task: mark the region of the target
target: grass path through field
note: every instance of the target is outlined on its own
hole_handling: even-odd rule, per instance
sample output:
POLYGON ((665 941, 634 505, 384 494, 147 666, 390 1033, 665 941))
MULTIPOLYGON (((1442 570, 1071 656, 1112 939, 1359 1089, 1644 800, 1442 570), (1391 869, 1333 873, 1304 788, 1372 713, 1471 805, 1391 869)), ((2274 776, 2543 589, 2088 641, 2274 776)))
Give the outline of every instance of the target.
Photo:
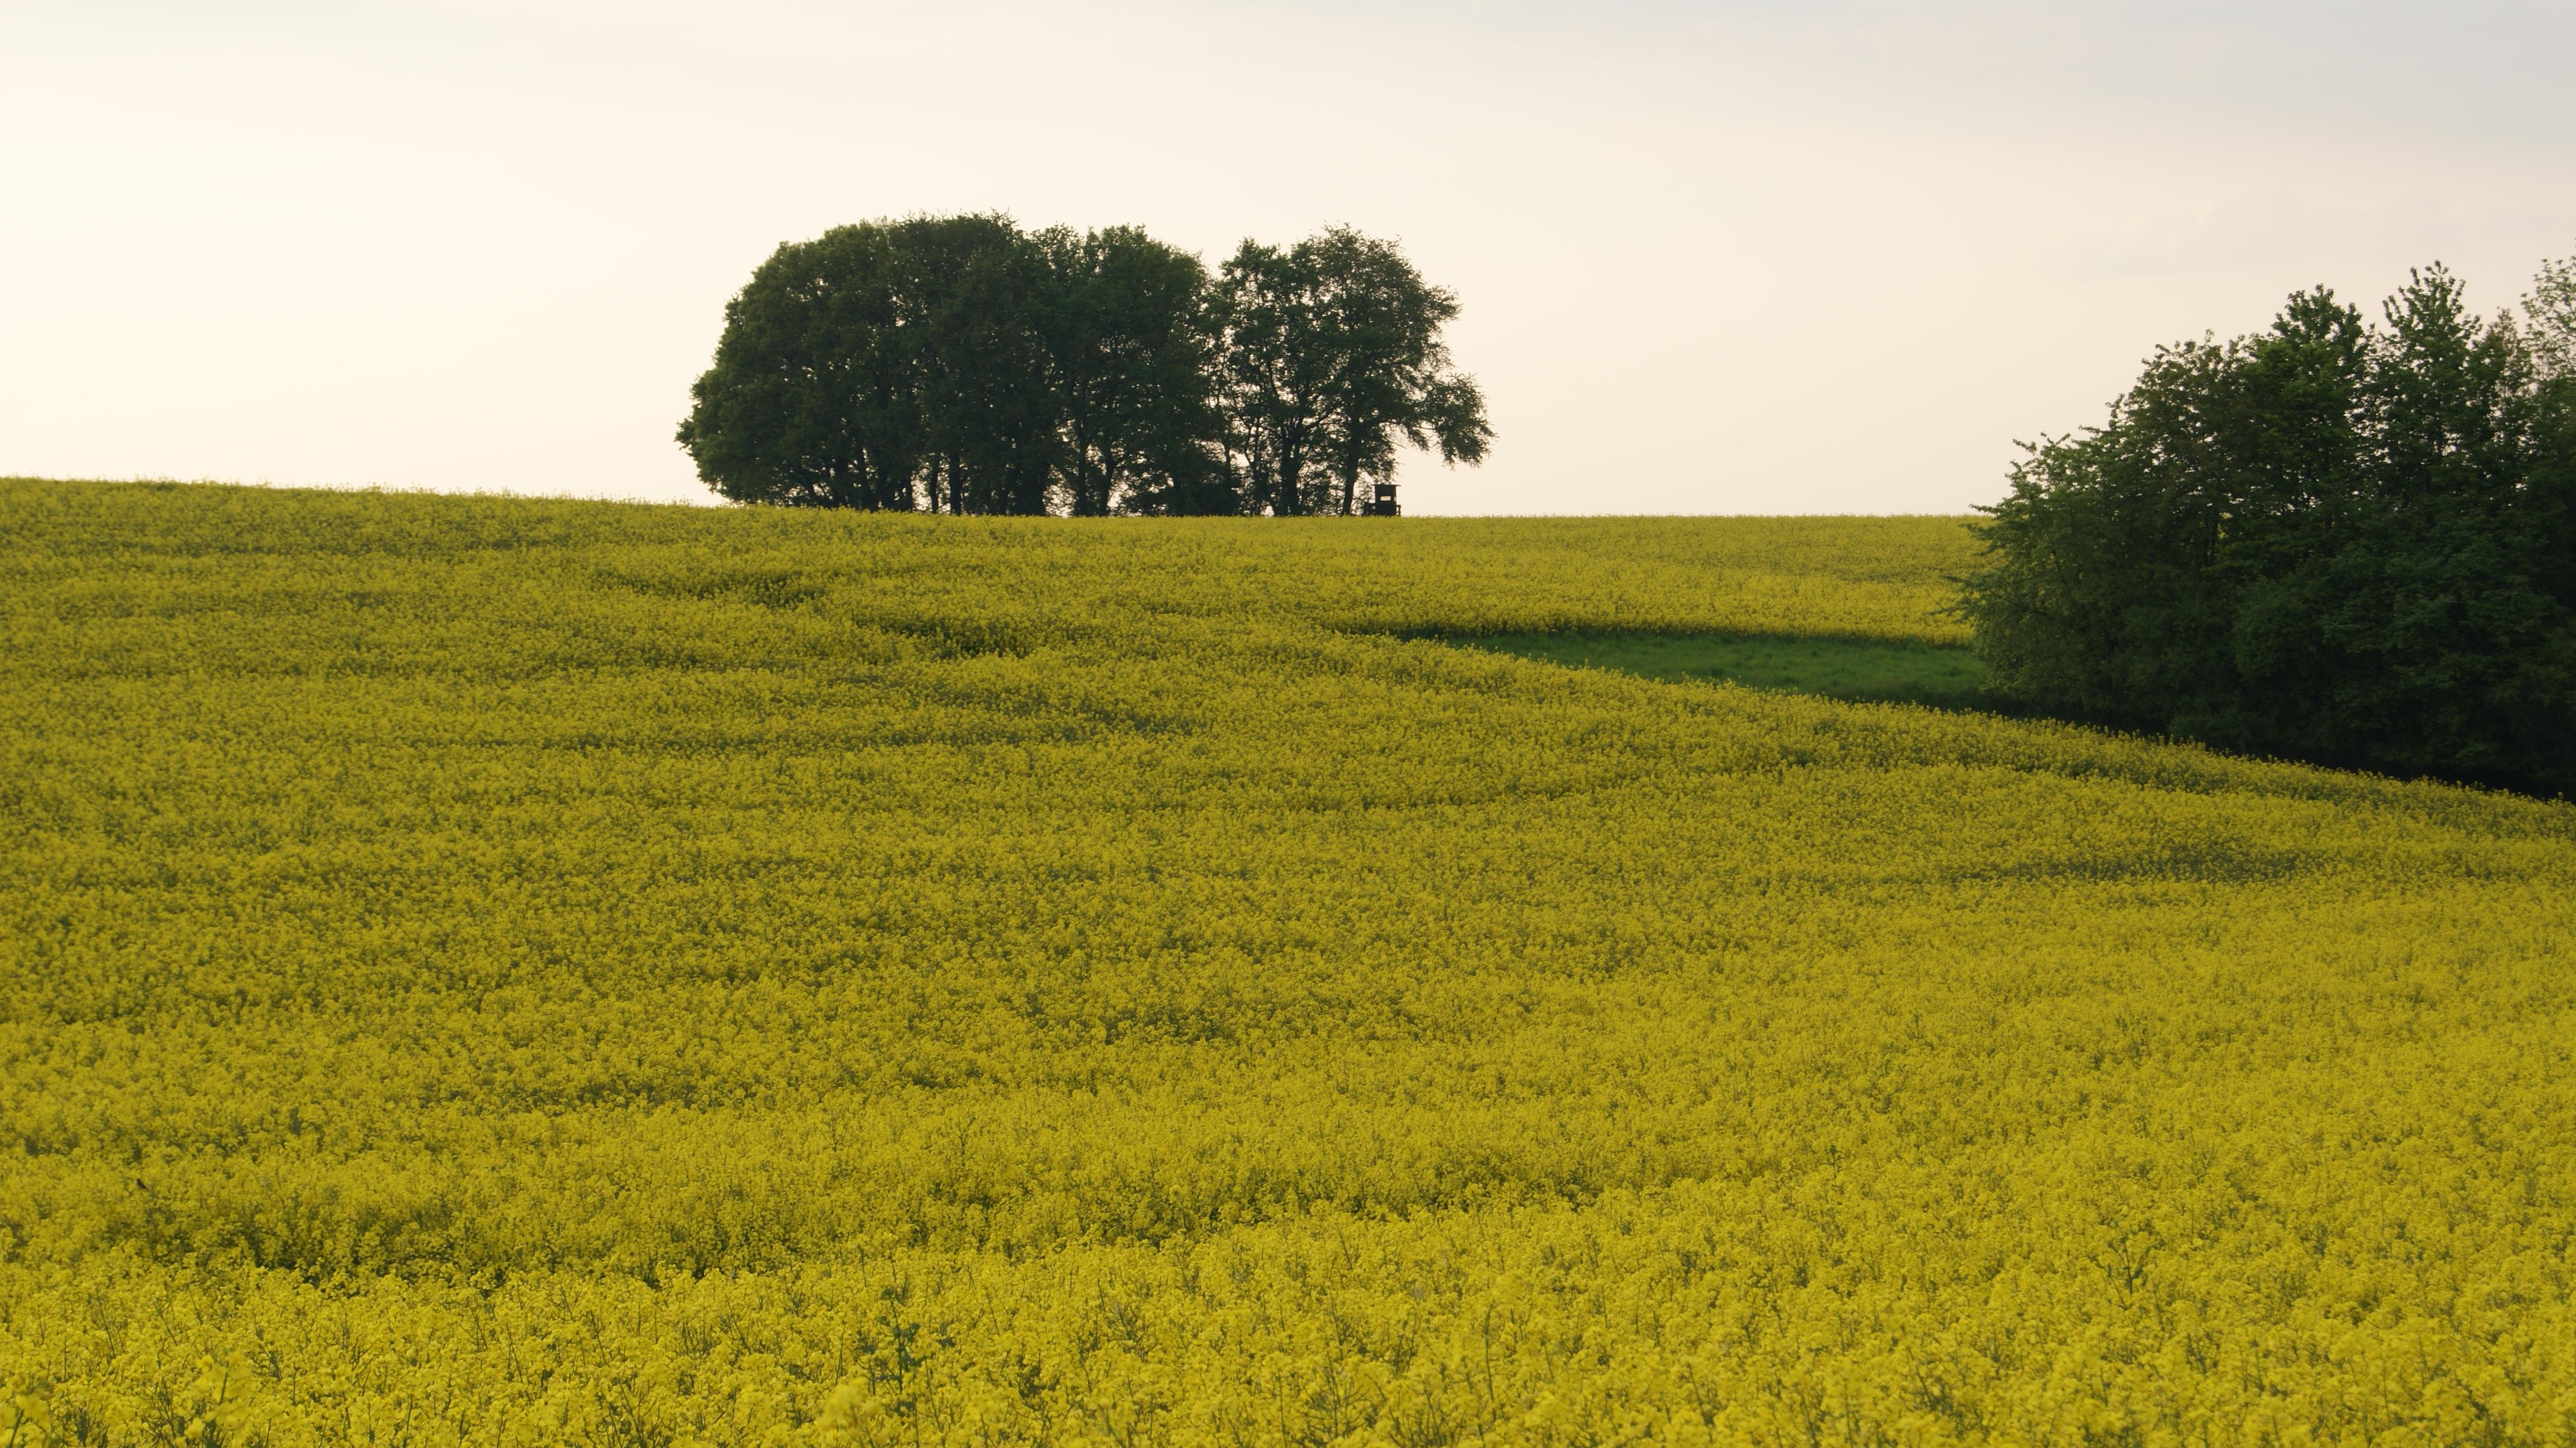
POLYGON ((1914 641, 1806 636, 1624 633, 1520 633, 1460 636, 1448 642, 1571 667, 1606 669, 1665 682, 1730 682, 1757 689, 1809 694, 1858 702, 1908 702, 1948 708, 1991 707, 1978 661, 1967 648, 1914 641))

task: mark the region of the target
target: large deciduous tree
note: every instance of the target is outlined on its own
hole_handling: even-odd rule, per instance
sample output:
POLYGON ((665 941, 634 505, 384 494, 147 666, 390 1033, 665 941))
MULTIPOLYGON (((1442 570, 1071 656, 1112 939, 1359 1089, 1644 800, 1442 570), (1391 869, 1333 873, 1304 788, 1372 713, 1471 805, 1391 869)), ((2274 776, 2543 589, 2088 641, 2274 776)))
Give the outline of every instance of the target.
POLYGON ((1003 216, 959 216, 840 227, 815 240, 781 246, 729 305, 714 364, 693 387, 694 408, 677 433, 705 479, 726 497, 745 502, 960 512, 1043 512, 1058 456, 1056 401, 1047 344, 1039 323, 1050 279, 1042 254, 1003 216))
POLYGON ((1050 292, 1045 322, 1061 421, 1059 493, 1069 513, 1089 517, 1117 511, 1153 513, 1236 512, 1240 503, 1217 447, 1223 428, 1212 396, 1214 339, 1207 307, 1208 274, 1197 258, 1156 241, 1134 227, 1082 233, 1053 227, 1034 238, 1048 268, 1050 292))
POLYGON ((1038 248, 1003 216, 975 216, 910 219, 895 228, 907 282, 899 318, 909 336, 920 389, 926 465, 922 478, 923 501, 930 510, 956 513, 1035 514, 1046 512, 1060 447, 1057 429, 1060 413, 1042 321, 1050 296, 1050 276, 1038 248))
POLYGON ((1216 315, 1224 337, 1220 387, 1246 510, 1283 515, 1356 512, 1364 503, 1362 483, 1392 475, 1398 439, 1438 451, 1446 462, 1481 462, 1493 436, 1474 380, 1453 370, 1441 329, 1459 313, 1454 294, 1428 284, 1393 244, 1334 227, 1285 250, 1246 240, 1217 280, 1216 315))
POLYGON ((924 449, 922 404, 911 339, 901 328, 905 311, 915 309, 894 227, 869 223, 837 228, 810 242, 781 245, 729 303, 713 366, 692 387, 694 407, 677 432, 706 483, 731 500, 793 506, 911 509, 924 449))

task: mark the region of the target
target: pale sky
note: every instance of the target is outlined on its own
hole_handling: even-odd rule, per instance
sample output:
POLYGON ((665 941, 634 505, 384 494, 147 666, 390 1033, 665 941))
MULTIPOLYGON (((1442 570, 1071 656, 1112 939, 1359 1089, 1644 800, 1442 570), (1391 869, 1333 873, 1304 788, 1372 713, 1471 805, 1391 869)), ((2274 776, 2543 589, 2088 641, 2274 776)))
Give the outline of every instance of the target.
POLYGON ((1483 469, 1405 468, 1408 513, 1951 512, 1998 497, 2016 440, 2093 423, 2157 342, 2261 327, 2291 288, 2322 282, 2371 309, 2417 264, 2447 260, 2485 311, 2517 300, 2542 259, 2576 253, 2576 4, 2240 3, 1440 3, 545 4, 520 1, 162 4, 0 2, 0 473, 473 489, 707 501, 672 433, 716 341, 724 301, 777 244, 862 218, 998 208, 1029 225, 1135 223, 1216 263, 1245 235, 1285 243, 1335 221, 1394 239, 1465 304, 1452 347, 1487 390, 1498 443, 1483 469))

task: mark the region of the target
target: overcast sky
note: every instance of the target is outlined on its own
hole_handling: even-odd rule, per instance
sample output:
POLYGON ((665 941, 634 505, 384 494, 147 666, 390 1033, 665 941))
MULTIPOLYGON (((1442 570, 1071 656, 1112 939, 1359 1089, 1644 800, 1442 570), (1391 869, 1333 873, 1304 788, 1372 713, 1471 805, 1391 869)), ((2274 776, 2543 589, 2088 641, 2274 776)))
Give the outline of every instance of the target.
POLYGON ((1334 221, 1393 238, 1465 303, 1453 350, 1486 387, 1499 441, 1481 470, 1406 467, 1411 512, 1866 512, 1958 510, 1996 497, 2016 440, 2093 423, 2158 341, 2262 326, 2289 289, 2322 282, 2372 307, 2418 263, 2447 260, 2483 310, 2516 301, 2542 259, 2576 253, 2576 4, 2238 3, 1443 3, 547 4, 516 0, 148 5, 0 2, 0 474, 207 478, 707 499, 672 437, 732 292, 775 245, 861 218, 998 208, 1030 225, 1135 223, 1214 262, 1246 235, 1284 243, 1334 221))

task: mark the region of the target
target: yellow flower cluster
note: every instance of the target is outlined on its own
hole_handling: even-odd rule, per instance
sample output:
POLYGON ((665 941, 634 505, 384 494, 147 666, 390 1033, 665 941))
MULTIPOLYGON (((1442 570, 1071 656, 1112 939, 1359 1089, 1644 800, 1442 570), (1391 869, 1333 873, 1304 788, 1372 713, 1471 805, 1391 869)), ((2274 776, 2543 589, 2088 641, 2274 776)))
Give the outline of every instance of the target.
POLYGON ((2047 724, 1650 682, 1444 647, 1426 635, 1590 627, 1958 640, 1940 609, 1974 542, 1957 520, 990 520, 0 481, 0 1443, 597 1444, 2576 1443, 2576 809, 2242 759, 2047 724))

